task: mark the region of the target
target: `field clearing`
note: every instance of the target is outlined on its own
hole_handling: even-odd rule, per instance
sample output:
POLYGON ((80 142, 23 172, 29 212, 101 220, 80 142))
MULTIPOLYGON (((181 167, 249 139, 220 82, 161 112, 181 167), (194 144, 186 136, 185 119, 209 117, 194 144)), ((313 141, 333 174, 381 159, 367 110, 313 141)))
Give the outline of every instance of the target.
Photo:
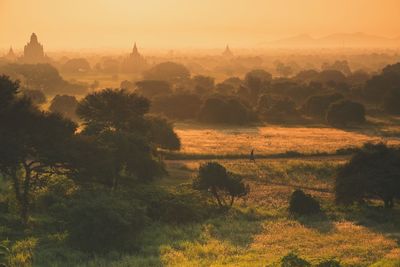
MULTIPOLYGON (((181 152, 191 154, 248 154, 253 148, 256 154, 269 154, 284 153, 288 151, 295 151, 303 153, 328 152, 334 152, 338 149, 359 146, 366 142, 378 142, 383 141, 390 145, 400 145, 400 137, 396 135, 388 136, 380 135, 368 129, 357 131, 347 131, 339 129, 324 127, 284 127, 276 126, 232 127, 222 127, 183 123, 175 123, 175 130, 181 139, 182 145, 181 152)), ((396 133, 400 133, 400 126, 390 126, 390 131, 396 133)))

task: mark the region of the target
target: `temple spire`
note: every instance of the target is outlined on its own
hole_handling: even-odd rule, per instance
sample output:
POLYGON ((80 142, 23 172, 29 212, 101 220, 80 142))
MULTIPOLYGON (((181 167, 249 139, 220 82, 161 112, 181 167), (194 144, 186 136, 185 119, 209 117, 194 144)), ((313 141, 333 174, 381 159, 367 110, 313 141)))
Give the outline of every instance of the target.
POLYGON ((223 56, 226 57, 233 57, 233 53, 231 51, 229 47, 229 44, 227 44, 224 53, 223 51, 223 56))

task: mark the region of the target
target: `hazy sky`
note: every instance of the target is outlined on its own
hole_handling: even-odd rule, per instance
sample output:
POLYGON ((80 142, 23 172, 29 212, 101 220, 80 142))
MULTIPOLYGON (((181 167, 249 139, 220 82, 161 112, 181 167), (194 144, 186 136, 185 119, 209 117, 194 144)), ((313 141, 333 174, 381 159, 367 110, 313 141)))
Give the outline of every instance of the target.
POLYGON ((11 45, 20 50, 29 38, 31 32, 36 32, 47 50, 75 48, 101 48, 112 47, 121 49, 130 48, 135 40, 142 46, 157 48, 192 47, 220 47, 228 43, 237 47, 247 47, 278 38, 305 33, 317 36, 340 32, 364 32, 391 37, 400 36, 400 0, 146 0, 142 1, 132 0, 0 0, 0 48, 5 48, 11 45))

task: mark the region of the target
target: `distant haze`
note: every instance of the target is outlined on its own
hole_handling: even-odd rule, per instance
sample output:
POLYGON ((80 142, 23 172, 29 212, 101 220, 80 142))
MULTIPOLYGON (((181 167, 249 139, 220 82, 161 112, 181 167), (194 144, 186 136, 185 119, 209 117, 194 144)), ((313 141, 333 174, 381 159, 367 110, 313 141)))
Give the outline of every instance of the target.
MULTIPOLYGON (((149 0, 143 1, 127 0, 0 0, 0 48, 5 49, 12 45, 16 49, 22 49, 32 32, 36 32, 47 50, 90 48, 110 48, 130 50, 135 40, 143 47, 168 49, 189 47, 202 48, 222 48, 228 43, 233 47, 253 47, 269 45, 275 40, 296 36, 297 40, 283 40, 287 42, 299 43, 303 42, 317 44, 326 42, 313 40, 333 34, 347 34, 360 33, 392 39, 400 38, 400 0, 394 0, 192 0, 149 0)), ((378 45, 387 42, 367 37, 361 43, 370 42, 378 45)), ((332 42, 341 44, 342 36, 332 42)))

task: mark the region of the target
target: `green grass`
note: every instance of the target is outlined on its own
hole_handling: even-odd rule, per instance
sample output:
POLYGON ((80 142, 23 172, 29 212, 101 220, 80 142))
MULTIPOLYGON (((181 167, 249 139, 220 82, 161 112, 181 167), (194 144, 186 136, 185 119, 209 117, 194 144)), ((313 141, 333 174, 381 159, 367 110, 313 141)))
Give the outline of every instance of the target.
MULTIPOLYGON (((19 250, 14 250, 14 256, 21 264, 16 266, 29 266, 29 252, 33 255, 33 266, 53 266, 57 267, 76 266, 86 267, 109 266, 247 266, 277 266, 281 257, 292 251, 314 264, 324 259, 337 259, 345 266, 399 266, 400 254, 399 242, 400 238, 400 209, 386 210, 380 207, 381 203, 373 201, 369 207, 338 207, 333 204, 332 186, 337 168, 346 161, 342 158, 329 159, 272 159, 257 160, 256 165, 246 160, 220 160, 219 162, 230 170, 242 175, 252 188, 248 198, 236 202, 235 207, 228 212, 212 216, 207 219, 183 225, 178 225, 156 222, 148 226, 137 242, 140 246, 136 252, 128 253, 113 252, 107 255, 93 257, 67 247, 63 239, 63 235, 47 235, 31 233, 39 239, 27 239, 24 244, 19 244, 19 250), (293 218, 287 213, 288 199, 294 188, 302 188, 320 200, 324 211, 322 215, 313 217, 293 218)), ((167 161, 170 176, 156 182, 157 186, 172 189, 190 181, 202 161, 167 161)))

